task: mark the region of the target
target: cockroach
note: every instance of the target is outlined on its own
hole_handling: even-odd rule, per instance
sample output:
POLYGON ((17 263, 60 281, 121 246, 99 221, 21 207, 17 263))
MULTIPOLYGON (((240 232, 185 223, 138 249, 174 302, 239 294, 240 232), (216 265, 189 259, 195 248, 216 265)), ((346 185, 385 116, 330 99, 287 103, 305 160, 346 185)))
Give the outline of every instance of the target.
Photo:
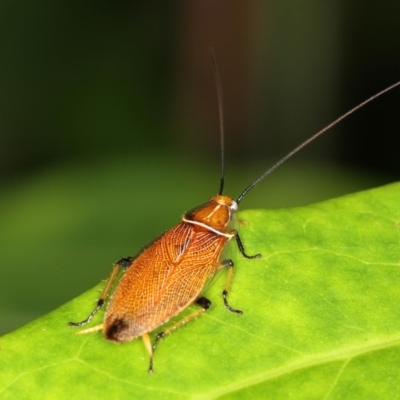
POLYGON ((218 270, 228 268, 226 281, 222 293, 223 304, 229 312, 240 315, 243 311, 233 308, 228 302, 228 294, 234 272, 234 263, 232 259, 221 260, 221 254, 227 242, 234 238, 241 254, 248 259, 260 258, 261 254, 247 255, 238 232, 230 227, 232 218, 237 211, 239 204, 252 188, 293 155, 342 120, 376 98, 400 85, 400 81, 390 86, 359 104, 313 135, 290 152, 264 172, 241 193, 236 200, 224 195, 224 137, 222 87, 214 56, 211 54, 212 63, 218 98, 221 146, 221 175, 219 192, 205 203, 184 214, 181 222, 145 246, 136 256, 123 258, 115 263, 95 308, 87 318, 80 322, 69 322, 69 326, 82 326, 88 324, 107 300, 122 269, 124 272, 110 298, 102 324, 77 332, 84 334, 102 329, 105 339, 118 343, 128 342, 141 337, 149 355, 149 373, 153 373, 153 357, 159 341, 174 330, 197 317, 209 309, 212 302, 201 294, 205 286, 218 270), (156 334, 153 342, 148 335, 193 304, 197 305, 199 309, 156 334))

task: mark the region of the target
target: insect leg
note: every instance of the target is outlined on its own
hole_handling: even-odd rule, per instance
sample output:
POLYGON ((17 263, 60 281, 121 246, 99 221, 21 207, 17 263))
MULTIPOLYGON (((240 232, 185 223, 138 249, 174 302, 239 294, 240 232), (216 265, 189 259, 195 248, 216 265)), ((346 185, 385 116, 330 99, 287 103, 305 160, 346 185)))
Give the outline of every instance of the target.
POLYGON ((227 277, 222 295, 224 303, 224 305, 228 311, 229 311, 240 315, 244 313, 240 310, 234 309, 229 305, 227 298, 231 283, 232 282, 233 274, 234 262, 230 259, 226 259, 228 260, 223 260, 221 264, 221 267, 229 267, 227 277))
POLYGON ((116 278, 120 269, 122 268, 126 269, 132 264, 133 258, 128 256, 127 258, 123 258, 118 261, 114 265, 99 299, 98 299, 96 307, 86 319, 80 322, 70 322, 66 325, 71 326, 77 326, 79 327, 85 325, 91 321, 94 316, 104 304, 105 300, 106 300, 116 278))
POLYGON ((231 232, 235 234, 237 245, 241 254, 246 258, 249 259, 260 258, 261 256, 261 254, 260 253, 253 255, 250 256, 245 253, 244 247, 239 235, 240 234, 236 231, 231 232))
MULTIPOLYGON (((240 315, 244 313, 240 310, 234 309, 229 305, 227 298, 233 276, 233 270, 234 264, 232 260, 228 259, 221 262, 221 267, 228 267, 228 273, 224 289, 222 293, 224 304, 228 311, 229 311, 240 315)), ((236 240, 239 250, 244 257, 248 259, 252 259, 261 257, 260 253, 250 256, 246 254, 243 244, 240 238, 239 234, 235 229, 231 233, 235 235, 236 240)))
POLYGON ((142 337, 145 343, 145 345, 150 355, 150 359, 148 372, 153 374, 153 361, 154 353, 157 347, 160 340, 185 324, 189 322, 197 317, 201 314, 205 312, 211 305, 211 301, 204 297, 201 297, 196 300, 194 304, 198 305, 201 309, 192 313, 176 323, 170 327, 161 332, 156 335, 155 340, 152 346, 149 351, 149 346, 150 340, 149 342, 148 334, 143 335, 142 337))

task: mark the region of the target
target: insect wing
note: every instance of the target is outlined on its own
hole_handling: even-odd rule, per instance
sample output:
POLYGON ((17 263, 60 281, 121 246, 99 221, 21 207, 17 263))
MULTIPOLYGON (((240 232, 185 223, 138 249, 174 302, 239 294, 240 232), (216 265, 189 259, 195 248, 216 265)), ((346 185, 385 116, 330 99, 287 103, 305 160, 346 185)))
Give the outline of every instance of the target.
POLYGON ((220 255, 227 238, 205 229, 201 229, 190 223, 182 222, 167 232, 141 253, 122 277, 106 311, 104 335, 109 339, 120 342, 132 340, 155 329, 176 315, 193 302, 199 295, 207 281, 215 272, 218 268, 220 255))

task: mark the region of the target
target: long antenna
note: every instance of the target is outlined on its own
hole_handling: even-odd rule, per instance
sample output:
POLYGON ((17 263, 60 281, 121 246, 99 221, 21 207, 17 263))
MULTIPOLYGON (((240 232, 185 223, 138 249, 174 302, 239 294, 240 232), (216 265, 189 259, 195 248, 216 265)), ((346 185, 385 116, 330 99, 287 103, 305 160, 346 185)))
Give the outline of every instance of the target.
POLYGON ((371 102, 377 98, 391 90, 400 85, 400 81, 388 87, 367 99, 356 106, 341 116, 306 140, 295 148, 277 162, 274 165, 264 172, 252 183, 242 192, 236 201, 239 204, 243 198, 247 195, 248 192, 262 180, 271 173, 288 159, 298 152, 304 147, 328 130, 353 113, 367 104, 371 102))
POLYGON ((220 182, 219 195, 223 194, 225 182, 225 156, 224 133, 224 126, 223 103, 223 98, 221 81, 217 65, 213 48, 209 47, 208 49, 212 65, 212 68, 215 81, 218 99, 219 120, 220 136, 221 160, 221 177, 220 182))

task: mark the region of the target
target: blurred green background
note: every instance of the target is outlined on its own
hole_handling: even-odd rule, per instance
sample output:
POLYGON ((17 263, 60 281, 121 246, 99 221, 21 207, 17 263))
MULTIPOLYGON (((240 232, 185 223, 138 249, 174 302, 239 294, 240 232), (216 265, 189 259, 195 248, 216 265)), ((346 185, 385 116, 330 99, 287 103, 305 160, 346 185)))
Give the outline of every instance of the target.
MULTIPOLYGON (((214 46, 222 80, 225 102, 227 177, 226 193, 235 197, 267 167, 313 133, 367 97, 400 79, 400 3, 394 0, 382 3, 348 2, 248 1, 128 2, 39 1, 3 1, 0 5, 0 313, 0 333, 5 333, 49 311, 106 278, 113 262, 121 257, 134 254, 150 239, 179 221, 180 215, 217 192, 219 185, 219 149, 217 100, 206 46, 214 46)), ((393 181, 399 179, 400 92, 399 88, 355 114, 297 155, 264 181, 242 202, 242 208, 299 206, 393 181)), ((86 317, 91 304, 76 319, 86 317)))

